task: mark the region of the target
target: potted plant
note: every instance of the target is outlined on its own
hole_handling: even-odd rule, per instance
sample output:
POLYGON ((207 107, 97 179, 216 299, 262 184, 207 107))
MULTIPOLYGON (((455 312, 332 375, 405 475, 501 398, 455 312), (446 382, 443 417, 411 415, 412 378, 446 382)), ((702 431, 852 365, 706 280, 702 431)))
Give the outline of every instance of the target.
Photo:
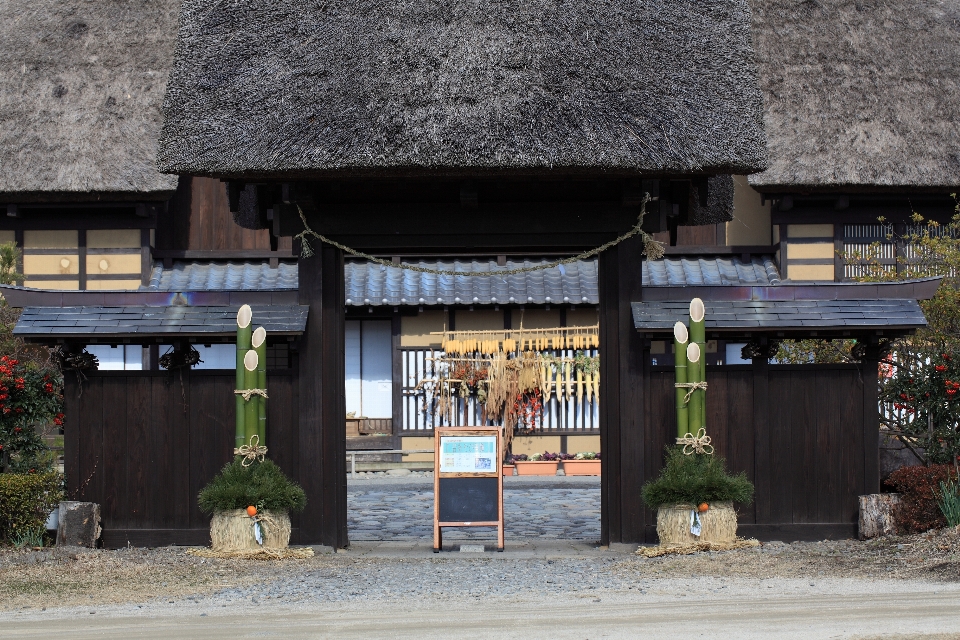
POLYGON ((545 452, 532 454, 528 457, 524 455, 522 461, 519 456, 515 457, 515 463, 517 471, 517 475, 555 476, 559 466, 559 455, 554 453, 545 452))
POLYGON ((265 548, 284 548, 288 546, 291 530, 289 511, 302 511, 306 503, 305 493, 300 486, 288 479, 278 466, 267 458, 244 466, 244 458, 237 458, 226 466, 199 494, 200 511, 213 514, 211 525, 212 551, 255 551, 265 548))
POLYGON ((599 476, 601 473, 601 462, 599 453, 589 452, 580 452, 563 460, 563 467, 565 475, 570 476, 599 476))

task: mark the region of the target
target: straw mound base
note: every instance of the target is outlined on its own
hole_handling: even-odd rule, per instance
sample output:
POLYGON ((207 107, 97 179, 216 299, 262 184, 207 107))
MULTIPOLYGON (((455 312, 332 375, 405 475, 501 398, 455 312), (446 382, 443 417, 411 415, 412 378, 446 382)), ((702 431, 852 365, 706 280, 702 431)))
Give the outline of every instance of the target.
POLYGON ((259 551, 265 548, 280 550, 288 548, 291 532, 290 516, 285 512, 272 512, 266 509, 260 513, 263 538, 263 547, 257 543, 254 532, 254 519, 247 515, 244 509, 216 512, 210 524, 212 550, 219 553, 239 551, 244 552, 259 551))
POLYGON ((641 547, 636 551, 636 555, 652 558, 667 555, 687 555, 707 551, 724 551, 756 547, 760 547, 760 542, 755 539, 746 539, 738 538, 731 542, 699 542, 686 544, 651 547, 641 547))
POLYGON ((678 504, 661 506, 658 510, 657 519, 657 532, 661 546, 670 546, 699 543, 731 543, 736 540, 737 518, 731 502, 719 502, 711 505, 707 511, 700 513, 702 528, 700 536, 694 536, 690 531, 690 521, 691 511, 696 507, 688 504, 678 504))
POLYGON ((315 556, 313 549, 309 547, 299 548, 271 548, 263 547, 256 550, 241 550, 217 551, 207 548, 198 548, 188 549, 186 553, 193 556, 208 558, 216 558, 229 559, 234 558, 263 560, 301 559, 315 556))

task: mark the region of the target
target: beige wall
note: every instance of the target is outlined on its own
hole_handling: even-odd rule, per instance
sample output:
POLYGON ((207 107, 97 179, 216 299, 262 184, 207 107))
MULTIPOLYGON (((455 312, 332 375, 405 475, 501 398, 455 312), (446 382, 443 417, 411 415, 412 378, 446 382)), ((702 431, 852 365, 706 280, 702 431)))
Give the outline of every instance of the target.
POLYGON ((591 452, 595 453, 601 451, 600 435, 595 435, 591 436, 567 436, 567 449, 566 453, 574 454, 584 452, 591 452))
POLYGON ((539 435, 535 436, 515 436, 512 443, 512 450, 513 454, 526 454, 541 453, 545 451, 553 453, 560 452, 561 442, 560 436, 539 435))
POLYGON ((401 331, 400 344, 404 347, 429 347, 440 348, 442 335, 429 335, 435 331, 441 331, 445 329, 447 319, 446 312, 433 310, 420 312, 415 316, 401 316, 401 331))
POLYGON ((770 203, 762 204, 760 194, 749 185, 746 176, 734 176, 735 189, 734 194, 734 219, 726 224, 726 245, 770 245, 772 240, 770 203))
POLYGON ((118 230, 91 230, 87 231, 86 245, 89 248, 121 248, 140 249, 140 237, 141 231, 138 229, 122 229, 118 230))
POLYGON ((24 249, 74 248, 78 247, 78 232, 75 230, 24 230, 24 249))
POLYGON ((15 242, 15 231, 11 230, 0 230, 0 243, 4 244, 9 243, 15 242))
POLYGON ((835 277, 835 267, 834 224, 791 224, 787 226, 786 249, 786 277, 793 281, 812 280, 833 281, 835 277), (808 264, 802 264, 794 261, 802 261, 808 264))
POLYGON ((503 330, 504 326, 504 315, 503 311, 495 311, 491 309, 468 311, 470 310, 457 310, 455 313, 455 329, 458 331, 472 331, 503 330))
MULTIPOLYGON (((526 329, 555 328, 560 326, 560 311, 557 309, 543 310, 545 309, 527 309, 523 310, 515 309, 512 311, 511 322, 512 330, 516 330, 520 329, 522 319, 522 327, 526 329)), ((458 321, 458 330, 459 328, 459 319, 458 321)))
MULTIPOLYGON (((435 444, 433 437, 401 437, 401 449, 407 450, 412 449, 433 449, 435 444)), ((402 460, 410 462, 432 462, 434 459, 434 454, 412 454, 407 456, 403 456, 402 460)))
POLYGON ((578 308, 567 310, 566 315, 567 326, 592 326, 598 324, 599 319, 599 315, 596 308, 578 308))

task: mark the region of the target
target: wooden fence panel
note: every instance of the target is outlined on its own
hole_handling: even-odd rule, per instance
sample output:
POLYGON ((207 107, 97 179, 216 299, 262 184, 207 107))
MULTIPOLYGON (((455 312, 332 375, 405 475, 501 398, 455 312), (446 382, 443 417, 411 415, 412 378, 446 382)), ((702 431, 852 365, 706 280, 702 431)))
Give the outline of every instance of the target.
MULTIPOLYGON (((197 494, 232 456, 234 440, 234 373, 226 371, 196 371, 179 373, 141 371, 93 372, 80 382, 69 372, 65 378, 65 401, 67 417, 65 460, 68 498, 101 503, 104 546, 180 544, 208 544, 209 517, 198 511, 197 494)), ((269 372, 268 437, 271 458, 294 479, 298 478, 296 377, 289 372, 269 372)))

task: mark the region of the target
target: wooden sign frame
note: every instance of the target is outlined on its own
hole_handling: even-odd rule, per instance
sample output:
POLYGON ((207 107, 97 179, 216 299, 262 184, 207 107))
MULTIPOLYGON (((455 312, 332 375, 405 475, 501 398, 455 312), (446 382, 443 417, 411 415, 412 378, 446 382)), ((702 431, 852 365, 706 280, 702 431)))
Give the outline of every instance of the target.
POLYGON ((504 547, 503 475, 502 464, 504 448, 502 427, 492 426, 468 426, 464 427, 437 427, 434 431, 435 442, 434 449, 434 552, 439 553, 442 549, 442 527, 460 527, 493 526, 497 527, 497 551, 503 551, 504 547), (497 519, 480 521, 441 521, 441 479, 456 478, 492 478, 496 476, 497 519), (470 437, 472 436, 496 436, 496 461, 491 472, 441 472, 442 443, 441 437, 470 437))

